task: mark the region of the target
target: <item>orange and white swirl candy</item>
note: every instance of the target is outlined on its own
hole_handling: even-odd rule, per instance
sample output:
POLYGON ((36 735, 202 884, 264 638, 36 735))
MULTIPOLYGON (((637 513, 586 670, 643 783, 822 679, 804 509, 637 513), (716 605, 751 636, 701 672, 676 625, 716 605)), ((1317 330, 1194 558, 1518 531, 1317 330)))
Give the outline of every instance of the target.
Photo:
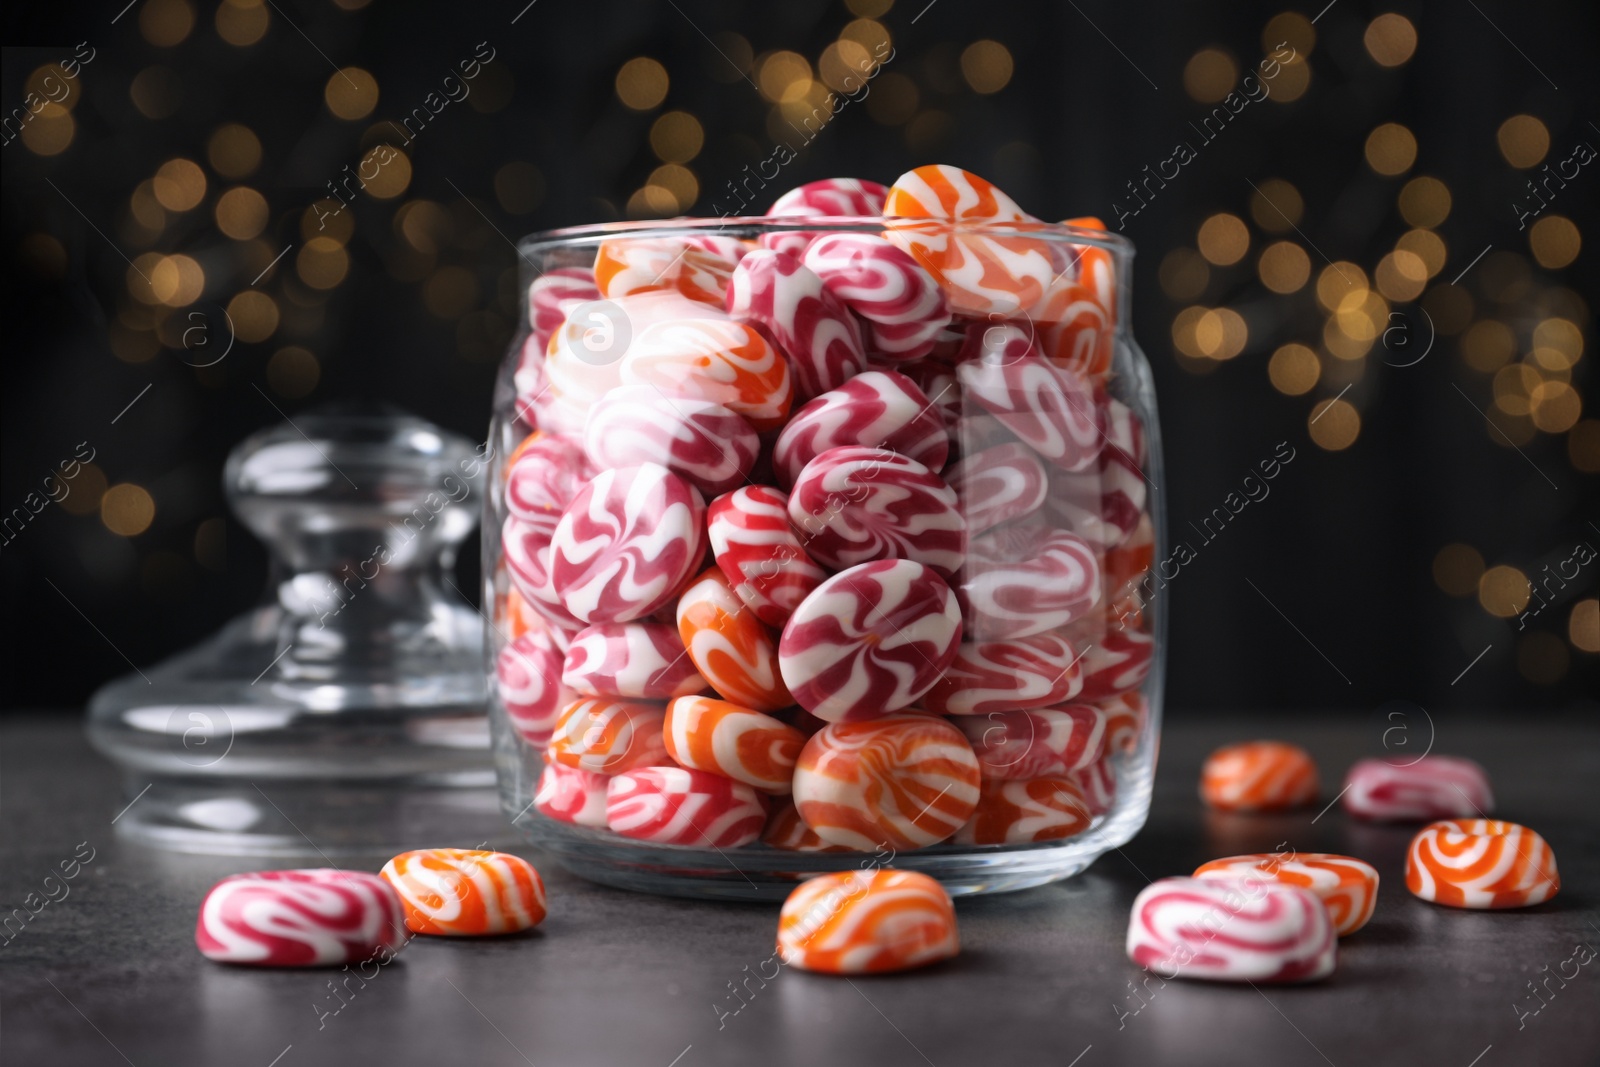
POLYGON ((601 243, 594 264, 595 282, 601 294, 610 299, 646 292, 669 290, 700 303, 722 308, 734 264, 727 257, 684 238, 670 237, 617 237, 601 243))
POLYGON ((546 753, 547 758, 563 765, 600 774, 616 775, 632 768, 666 763, 668 758, 662 735, 665 713, 660 705, 603 698, 577 700, 566 707, 556 725, 546 753))
POLYGON ((618 376, 622 385, 652 385, 667 397, 687 397, 712 402, 745 417, 756 430, 765 431, 782 426, 793 401, 794 385, 787 361, 753 326, 723 318, 708 317, 655 323, 640 330, 621 359, 618 376))
POLYGON ((791 792, 794 766, 806 739, 799 730, 767 715, 728 702, 700 696, 686 696, 675 699, 668 705, 664 727, 664 741, 670 758, 685 768, 712 772, 743 782, 767 793, 780 794, 791 792))
POLYGON ((1455 819, 1431 823, 1414 837, 1407 852, 1406 886, 1414 895, 1433 903, 1475 910, 1517 908, 1539 904, 1555 896, 1561 885, 1552 849, 1538 833, 1518 824, 1494 819, 1455 819))
POLYGON ((499 852, 445 848, 406 851, 386 862, 379 875, 395 890, 404 908, 406 925, 413 933, 446 936, 477 936, 507 934, 531 929, 544 919, 547 911, 544 885, 535 867, 519 857, 499 852))
POLYGON ((1207 805, 1220 810, 1235 811, 1279 811, 1307 805, 1316 799, 1319 787, 1316 767, 1309 754, 1301 747, 1283 742, 1262 740, 1236 744, 1218 749, 1209 756, 1202 769, 1200 796, 1207 805))
POLYGON ((928 714, 894 713, 873 720, 832 723, 811 737, 802 749, 793 780, 794 802, 805 822, 825 841, 867 851, 882 847, 901 849, 929 846, 952 836, 970 817, 979 797, 979 763, 965 737, 948 722, 928 714))
POLYGON ((1194 878, 1219 880, 1257 878, 1305 888, 1314 893, 1326 906, 1337 936, 1343 937, 1355 932, 1368 922, 1374 909, 1379 883, 1379 873, 1369 864, 1353 857, 1324 853, 1298 853, 1241 855, 1210 861, 1195 869, 1194 878))
POLYGON ((1093 818, 1088 801, 1078 783, 1068 776, 1055 775, 1023 780, 984 779, 974 814, 952 839, 958 843, 981 845, 1017 844, 1061 839, 1074 836, 1088 829, 1093 818))
POLYGON ((807 971, 849 975, 907 970, 950 958, 960 951, 954 908, 947 891, 935 880, 920 873, 889 869, 838 872, 808 879, 792 892, 781 909, 776 946, 783 963, 807 971))
POLYGON ((844 846, 830 844, 824 841, 803 821, 789 796, 774 797, 771 813, 761 836, 761 841, 769 847, 786 851, 819 852, 848 852, 852 850, 844 846))
POLYGON ((796 703, 782 679, 776 636, 734 592, 725 575, 713 566, 694 579, 679 598, 676 615, 679 635, 697 670, 718 694, 737 705, 758 711, 773 711, 796 703))
POLYGON ((1145 723, 1148 719, 1149 709, 1148 701, 1138 691, 1130 691, 1097 704, 1106 719, 1105 746, 1107 753, 1131 752, 1136 748, 1145 723))

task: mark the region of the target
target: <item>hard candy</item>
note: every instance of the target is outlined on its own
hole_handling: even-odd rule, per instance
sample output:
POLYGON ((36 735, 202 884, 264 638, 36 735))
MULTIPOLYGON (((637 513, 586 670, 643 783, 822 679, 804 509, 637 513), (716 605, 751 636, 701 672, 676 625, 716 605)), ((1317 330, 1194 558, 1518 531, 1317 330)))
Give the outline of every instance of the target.
POLYGON ((772 487, 750 485, 714 499, 707 511, 708 535, 716 563, 741 601, 769 626, 782 627, 798 604, 828 576, 808 555, 788 520, 788 495, 772 487))
POLYGON ((805 399, 839 387, 866 368, 866 354, 859 321, 816 275, 791 254, 762 249, 748 255, 733 272, 728 295, 728 313, 733 320, 761 327, 788 359, 798 398, 805 399))
POLYGON ((927 965, 958 955, 959 945, 954 907, 945 889, 932 878, 915 872, 879 869, 841 872, 808 879, 792 892, 781 909, 776 949, 785 964, 812 972, 848 975, 900 971, 927 965))
POLYGON ((649 622, 595 624, 578 633, 570 643, 563 660, 560 675, 563 685, 577 694, 643 700, 666 700, 706 690, 708 682, 695 670, 674 624, 649 622))
POLYGON ((1137 630, 1122 628, 1108 631, 1098 640, 1084 646, 1082 663, 1084 682, 1079 698, 1090 701, 1102 701, 1132 690, 1143 684, 1152 666, 1154 641, 1151 636, 1137 630))
POLYGON ((1028 447, 1019 443, 1005 443, 968 454, 946 472, 947 482, 957 495, 971 537, 976 537, 997 526, 1034 513, 1044 502, 1050 487, 1049 475, 1035 453, 1028 447))
POLYGON ((1080 786, 1069 776, 1055 775, 1023 780, 984 779, 980 788, 980 795, 974 814, 955 836, 955 842, 976 845, 1019 844, 1062 839, 1080 834, 1089 828, 1093 817, 1080 786))
POLYGON ((1138 894, 1131 910, 1126 946, 1129 958, 1164 979, 1179 977, 1222 981, 1297 982, 1321 979, 1334 971, 1338 943, 1326 909, 1315 894, 1303 888, 1260 880, 1247 883, 1178 877, 1156 880, 1138 894))
POLYGON ((840 446, 856 446, 893 451, 916 461, 935 472, 942 469, 948 456, 949 439, 936 406, 910 378, 895 372, 874 370, 860 373, 841 386, 816 397, 794 413, 774 444, 773 467, 782 484, 793 486, 805 465, 823 452, 840 446))
POLYGON ((983 715, 990 712, 1019 710, 1056 705, 1071 700, 1083 686, 1079 657, 1070 642, 1052 633, 1010 640, 963 644, 950 666, 920 701, 921 708, 940 715, 983 715))
POLYGON ((219 962, 274 967, 335 966, 366 961, 398 951, 407 941, 404 912, 395 891, 376 874, 324 868, 254 872, 228 876, 209 889, 200 907, 194 940, 203 956, 219 962))
POLYGON ((1091 766, 1105 755, 1105 716, 1090 705, 1070 704, 1055 708, 991 712, 981 716, 960 716, 951 721, 966 736, 976 754, 984 778, 1000 780, 1022 780, 1070 773, 1091 766))
POLYGON ((1350 768, 1341 800, 1345 809, 1354 817, 1370 820, 1432 820, 1454 818, 1485 817, 1494 810, 1494 800, 1486 770, 1476 762, 1458 757, 1426 755, 1418 759, 1398 764, 1376 759, 1361 760, 1350 768))
POLYGON ((1055 530, 1036 542, 1023 558, 1016 558, 1015 547, 992 533, 973 540, 965 576, 959 587, 969 640, 988 641, 1019 638, 1052 631, 1086 615, 1098 603, 1101 594, 1099 566, 1093 549, 1075 534, 1055 530))
POLYGON ((547 744, 564 708, 576 696, 563 682, 563 654, 544 622, 536 620, 523 635, 503 647, 496 659, 496 677, 497 691, 512 727, 521 738, 536 747, 547 744))
POLYGON ((648 463, 661 464, 706 495, 717 495, 743 484, 761 449, 759 437, 746 419, 718 403, 690 397, 670 397, 649 386, 619 387, 595 402, 586 420, 583 444, 587 459, 595 470, 630 467, 648 463))
POLYGON ((879 448, 840 446, 821 452, 802 467, 787 501, 790 520, 810 557, 838 571, 875 560, 901 559, 926 564, 948 577, 959 571, 965 558, 966 527, 954 492, 927 466, 899 453, 879 448))
POLYGON ((783 794, 791 791, 794 766, 806 739, 798 730, 770 716, 728 702, 699 696, 686 696, 673 700, 668 706, 664 728, 664 740, 668 754, 682 767, 715 773, 745 783, 766 793, 783 794))
POLYGON ((562 713, 546 752, 546 759, 566 766, 605 775, 615 775, 634 768, 665 763, 668 757, 663 739, 665 713, 661 705, 604 698, 588 698, 573 702, 562 713))
POLYGON ((588 268, 554 268, 542 274, 531 283, 528 294, 529 323, 533 333, 534 347, 542 355, 552 335, 562 324, 573 307, 586 302, 600 300, 602 296, 588 268))
POLYGON ((784 795, 773 798, 772 809, 761 837, 762 842, 773 848, 786 851, 809 852, 848 852, 852 850, 844 846, 830 844, 819 837, 801 818, 793 803, 792 797, 784 795))
POLYGON ((546 817, 580 826, 601 829, 606 827, 605 804, 609 776, 553 762, 546 764, 541 775, 533 802, 534 808, 546 817))
POLYGON ((544 884, 535 868, 524 859, 507 853, 449 848, 437 848, 405 852, 386 862, 380 876, 393 887, 404 907, 406 927, 415 933, 446 936, 482 936, 521 932, 540 924, 547 912, 544 884))
POLYGON ((1518 908, 1539 904, 1555 896, 1561 885, 1552 849, 1540 835, 1526 827, 1506 821, 1480 818, 1444 820, 1428 825, 1414 837, 1408 849, 1405 872, 1407 888, 1415 895, 1431 903, 1476 910, 1518 908))
POLYGON ((520 448, 515 460, 509 465, 505 489, 505 506, 508 514, 526 526, 543 533, 547 539, 551 537, 563 512, 594 473, 580 439, 570 436, 537 432, 520 448))
POLYGON ((1370 864, 1352 857, 1326 853, 1286 854, 1271 853, 1238 856, 1210 861, 1196 869, 1193 876, 1198 879, 1239 880, 1253 879, 1302 887, 1314 893, 1326 908, 1337 936, 1342 937, 1355 932, 1368 922, 1374 909, 1379 883, 1378 873, 1370 864))
POLYGON ((1108 813, 1115 804, 1117 780, 1112 758, 1107 756, 1078 771, 1072 772, 1068 775, 1078 784, 1092 815, 1096 817, 1108 813))
POLYGON ((669 766, 647 766, 618 775, 610 780, 607 796, 607 827, 616 834, 653 843, 723 849, 736 848, 757 841, 768 815, 766 801, 752 786, 715 773, 669 766))
POLYGON ((751 326, 723 318, 675 319, 650 325, 639 332, 621 360, 618 375, 621 384, 653 386, 665 396, 694 398, 716 403, 746 418, 758 432, 780 427, 788 415, 793 397, 794 385, 787 361, 751 326))
POLYGON ((1086 379, 1039 356, 1028 356, 1012 360, 984 358, 963 363, 956 370, 965 395, 992 414, 1006 429, 1054 466, 1070 472, 1094 468, 1105 443, 1103 414, 1086 379))
POLYGON ((645 292, 670 290, 697 302, 721 309, 733 266, 726 255, 681 237, 624 237, 611 238, 600 244, 594 266, 595 282, 602 295, 611 299, 645 292))
POLYGON ((734 593, 728 580, 715 566, 700 574, 685 590, 679 600, 676 611, 679 634, 696 668, 718 694, 735 704, 758 711, 771 711, 796 703, 781 675, 776 635, 734 593))
POLYGON ((828 289, 867 323, 869 350, 882 357, 897 360, 916 360, 932 351, 940 334, 951 321, 950 307, 937 282, 913 258, 882 237, 860 233, 830 233, 814 240, 804 254, 804 265, 821 278, 828 289))
POLYGON ((1207 805, 1221 810, 1238 811, 1274 811, 1290 809, 1315 802, 1318 791, 1318 777, 1315 765, 1308 753, 1298 746, 1279 741, 1253 741, 1223 747, 1211 753, 1202 769, 1200 795, 1207 805))

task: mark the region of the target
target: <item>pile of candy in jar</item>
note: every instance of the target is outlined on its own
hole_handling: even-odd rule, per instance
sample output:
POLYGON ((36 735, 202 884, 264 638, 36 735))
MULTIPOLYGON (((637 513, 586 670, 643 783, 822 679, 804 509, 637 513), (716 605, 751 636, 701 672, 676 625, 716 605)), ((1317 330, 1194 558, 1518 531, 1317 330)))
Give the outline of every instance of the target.
POLYGON ((725 849, 756 844, 791 850, 912 850, 941 842, 1003 846, 1082 834, 1113 802, 1112 757, 1136 746, 1147 712, 1140 690, 1154 649, 1138 588, 1153 560, 1153 527, 1146 506, 1146 440, 1139 418, 1108 392, 1117 299, 1112 254, 1032 217, 981 177, 937 164, 910 171, 889 188, 852 178, 812 182, 781 196, 769 214, 776 223, 826 216, 883 217, 882 226, 768 232, 748 242, 714 232, 610 237, 599 244, 592 268, 552 268, 530 286, 530 334, 515 373, 521 440, 503 471, 502 597, 494 629, 513 638, 497 656, 498 695, 514 730, 547 761, 534 803, 545 817, 653 843, 725 849))

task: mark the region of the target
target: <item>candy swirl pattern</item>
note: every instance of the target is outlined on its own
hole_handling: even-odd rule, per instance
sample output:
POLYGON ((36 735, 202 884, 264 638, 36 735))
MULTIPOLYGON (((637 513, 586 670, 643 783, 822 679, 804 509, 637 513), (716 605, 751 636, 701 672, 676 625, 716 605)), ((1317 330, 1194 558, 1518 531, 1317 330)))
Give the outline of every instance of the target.
POLYGON ((1319 787, 1316 767, 1309 754, 1299 746, 1277 741, 1253 741, 1223 747, 1212 754, 1203 764, 1200 788, 1201 799, 1208 805, 1219 810, 1242 811, 1276 811, 1290 809, 1311 803, 1316 799, 1319 787))
POLYGON ((964 363, 958 367, 958 376, 967 396, 994 416, 1010 432, 1055 466, 1072 472, 1093 468, 1104 446, 1103 414, 1086 380, 1044 358, 1032 355, 1014 360, 986 357, 964 363))
POLYGON ((971 536, 975 537, 995 527, 1036 512, 1044 502, 1050 487, 1049 475, 1033 451, 1020 443, 999 444, 966 456, 946 472, 947 482, 956 493, 971 536))
POLYGON ((1126 945, 1128 958, 1164 979, 1179 977, 1217 981, 1296 982, 1318 980, 1333 972, 1337 955, 1337 941, 1326 908, 1313 892, 1300 887, 1262 881, 1248 883, 1179 877, 1156 880, 1138 894, 1131 910, 1126 945))
POLYGON ((561 515, 593 472, 580 440, 569 436, 538 433, 522 447, 508 470, 505 498, 507 512, 521 522, 548 537, 552 536, 561 515))
POLYGON ((938 476, 916 460, 885 449, 845 446, 828 449, 809 461, 801 471, 788 498, 789 517, 809 555, 837 571, 874 560, 897 559, 915 561, 931 567, 948 577, 959 571, 965 559, 966 527, 955 493, 938 476))
POLYGON ((1237 856, 1210 861, 1196 869, 1193 876, 1200 879, 1274 881, 1307 889, 1314 893, 1327 909, 1336 934, 1341 937, 1354 933, 1368 922, 1375 906, 1379 881, 1378 872, 1369 864, 1356 858, 1328 853, 1286 854, 1269 853, 1237 856))
POLYGON ((717 566, 730 582, 733 592, 767 625, 781 628, 801 601, 828 576, 809 556, 789 523, 787 494, 769 486, 745 486, 712 501, 707 513, 708 535, 717 566))
POLYGON ((981 715, 998 711, 1024 710, 1064 703, 1077 695, 1083 684, 1079 656, 1069 641, 1053 633, 1005 641, 963 644, 949 668, 919 702, 922 708, 940 715, 981 715))
POLYGON ((974 540, 965 579, 959 586, 969 639, 988 641, 1012 639, 1050 632, 1086 615, 1100 599, 1101 587, 1098 560, 1089 545, 1072 533, 1056 530, 1032 546, 1028 557, 1012 562, 1013 550, 993 534, 974 540))
POLYGON ((445 848, 405 852, 389 860, 379 874, 395 891, 404 907, 406 927, 414 933, 441 936, 483 936, 520 932, 540 924, 547 914, 544 884, 536 869, 521 857, 499 852, 445 848))
POLYGON ((1417 760, 1396 765, 1379 759, 1362 760, 1352 766, 1346 776, 1342 802, 1345 809, 1355 817, 1370 820, 1433 820, 1487 815, 1494 810, 1494 800, 1487 773, 1482 766, 1473 761, 1457 757, 1426 755, 1417 760))
POLYGON ((949 451, 949 438, 936 405, 910 378, 892 371, 868 371, 858 374, 843 385, 817 397, 794 413, 772 449, 774 471, 783 485, 794 485, 805 465, 825 451, 845 445, 887 449, 913 459, 936 473, 944 467, 949 451))
POLYGON ((798 730, 770 716, 724 701, 689 695, 669 703, 664 728, 664 740, 668 754, 679 766, 711 772, 745 783, 767 794, 783 794, 791 792, 794 766, 806 738, 798 730))
POLYGON ((741 847, 758 839, 768 815, 766 800, 752 786, 715 773, 668 766, 642 767, 610 779, 607 796, 607 827, 616 834, 656 843, 727 849, 741 847))
POLYGON ((677 623, 681 640, 698 671, 722 697, 741 706, 762 712, 787 707, 796 702, 781 677, 777 642, 772 631, 734 594, 726 577, 714 566, 695 579, 682 595, 677 606, 677 623))
POLYGON ((1517 908, 1537 905, 1555 896, 1561 885, 1552 848, 1538 833, 1518 824, 1494 819, 1455 819, 1431 823, 1414 837, 1408 849, 1405 872, 1407 888, 1421 899, 1442 905, 1475 910, 1517 908))
POLYGON ((618 368, 620 384, 653 386, 665 396, 695 398, 715 403, 745 417, 758 432, 780 427, 791 407, 794 385, 787 361, 750 325, 725 319, 703 318, 660 322, 645 327, 631 343, 618 368))
POLYGON ((1070 776, 1055 775, 1023 780, 983 779, 974 814, 952 839, 959 843, 982 845, 1016 844, 1061 839, 1074 836, 1088 829, 1093 817, 1081 788, 1070 776))
POLYGON ((718 308, 722 308, 733 265, 726 253, 712 250, 690 239, 674 237, 646 238, 628 237, 601 242, 594 265, 595 282, 602 295, 610 299, 646 292, 671 290, 691 300, 718 308))
POLYGON ((695 669, 673 624, 651 622, 593 625, 578 633, 569 644, 561 668, 562 684, 578 694, 644 700, 666 700, 703 691, 708 683, 695 669))
POLYGON ((209 959, 225 963, 279 967, 334 966, 365 961, 380 954, 397 952, 407 941, 404 911, 390 884, 372 873, 325 868, 246 873, 226 877, 209 890, 199 909, 195 937, 198 950, 209 959))
POLYGON ((991 712, 982 716, 960 716, 951 721, 965 735, 976 753, 983 778, 999 780, 1024 780, 1079 771, 1099 761, 1105 753, 1105 716, 1096 708, 1075 703, 1057 708, 991 712))
POLYGON ((660 705, 603 698, 577 700, 564 709, 546 752, 547 759, 566 766, 599 774, 614 775, 633 768, 665 763, 667 756, 662 734, 666 714, 660 705))
POLYGON ((805 251, 804 265, 821 278, 827 288, 867 323, 871 352, 889 360, 912 360, 931 353, 941 332, 951 323, 952 314, 944 293, 933 279, 910 256, 882 237, 856 233, 831 233, 818 238, 805 251))
POLYGON ((504 647, 497 657, 496 668, 497 691, 509 719, 519 736, 532 745, 543 746, 548 742, 562 711, 576 695, 563 683, 563 654, 543 622, 535 619, 523 635, 504 647))
POLYGON ((541 775, 534 800, 534 808, 547 817, 576 825, 602 829, 606 826, 605 805, 609 776, 552 762, 546 765, 541 775))
POLYGON ((776 949, 785 964, 807 971, 847 975, 901 971, 932 964, 959 954, 959 941, 953 904, 944 888, 932 878, 916 872, 884 869, 838 872, 806 880, 789 895, 780 912, 776 949))
POLYGON ((583 447, 595 470, 659 463, 706 495, 717 495, 743 484, 759 453, 760 441, 749 421, 720 404, 690 397, 669 397, 648 386, 634 386, 612 390, 591 407, 585 426, 583 447))
POLYGON ((866 368, 866 355, 859 322, 813 271, 805 267, 794 255, 762 249, 748 254, 732 274, 728 296, 728 313, 733 320, 762 327, 788 359, 794 378, 797 397, 809 398, 842 385, 866 368))

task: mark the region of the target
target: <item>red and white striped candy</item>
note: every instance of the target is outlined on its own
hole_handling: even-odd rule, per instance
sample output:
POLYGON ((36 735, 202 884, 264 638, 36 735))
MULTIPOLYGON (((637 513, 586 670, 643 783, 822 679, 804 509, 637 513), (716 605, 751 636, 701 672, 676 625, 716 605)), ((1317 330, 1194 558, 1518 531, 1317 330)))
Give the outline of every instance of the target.
POLYGON ((697 669, 717 693, 736 704, 760 711, 772 711, 795 703, 780 674, 776 635, 734 593, 727 578, 716 566, 702 573, 685 589, 678 602, 676 616, 680 637, 697 669))
POLYGON ((1143 695, 1136 691, 1130 691, 1098 704, 1106 718, 1106 748, 1109 753, 1131 752, 1136 748, 1149 714, 1148 702, 1143 695))
POLYGON ((721 494, 743 483, 761 451, 759 437, 746 419, 720 404, 690 397, 668 397, 650 386, 633 386, 616 388, 593 405, 587 418, 583 445, 596 470, 635 466, 650 462, 661 464, 707 495, 721 494))
POLYGON ((1321 979, 1332 973, 1336 963, 1337 940, 1326 908, 1311 890, 1260 879, 1233 882, 1171 876, 1150 884, 1136 896, 1130 917, 1126 946, 1129 958, 1164 979, 1179 977, 1224 981, 1293 982, 1321 979))
POLYGON ((585 268, 557 268, 546 272, 531 283, 528 295, 529 320, 533 335, 533 347, 542 358, 551 337, 566 319, 569 312, 579 304, 602 299, 602 295, 595 284, 592 270, 585 268))
POLYGON ((958 843, 978 845, 1018 844, 1062 839, 1080 834, 1089 828, 1093 815, 1079 785, 1069 776, 1054 775, 1024 780, 985 779, 981 784, 979 801, 971 818, 956 834, 953 840, 958 843))
MULTIPOLYGON (((965 579, 959 587, 969 640, 988 641, 1043 634, 1086 615, 1101 598, 1099 564, 1091 547, 1074 534, 1057 531, 1040 540, 1030 558, 1007 562, 1006 539, 988 535, 974 540, 965 579)), ((1093 666, 1086 660, 1085 675, 1093 666)))
POLYGON ((1494 809, 1494 801, 1487 774, 1482 766, 1471 760, 1457 757, 1428 755, 1409 763, 1393 764, 1377 759, 1362 760, 1351 767, 1346 777, 1342 800, 1344 808, 1355 817, 1370 820, 1430 820, 1487 816, 1494 809))
POLYGON ((784 629, 779 646, 779 667, 794 699, 813 714, 831 722, 869 718, 909 706, 934 685, 958 652, 962 615, 948 586, 933 569, 910 560, 880 560, 844 570, 825 581, 797 608, 784 629))
POLYGON ((549 585, 549 550, 553 532, 508 516, 502 527, 501 547, 507 574, 515 588, 521 593, 527 606, 547 618, 552 614, 567 616, 567 622, 575 621, 559 606, 559 600, 549 585))
POLYGON ((687 655, 675 625, 669 623, 637 622, 593 625, 578 633, 569 644, 561 670, 562 683, 579 694, 649 700, 666 700, 703 691, 708 686, 687 655))
POLYGON ((716 498, 707 509, 707 532, 718 567, 728 579, 734 593, 768 626, 782 627, 798 604, 828 576, 807 554, 789 522, 787 495, 771 487, 750 485, 716 498))
POLYGON ((1092 815, 1098 817, 1110 811, 1115 802, 1117 783, 1116 771, 1112 763, 1112 757, 1107 756, 1069 775, 1080 787, 1092 815))
POLYGON ((547 817, 572 824, 601 829, 606 827, 605 808, 607 788, 611 779, 606 775, 551 762, 546 765, 541 775, 533 803, 536 810, 547 817))
POLYGON ((1148 675, 1152 665, 1154 641, 1148 634, 1126 628, 1109 631, 1083 649, 1084 685, 1079 698, 1086 701, 1101 701, 1140 687, 1148 675))
POLYGON ((691 247, 706 253, 725 264, 730 268, 734 268, 753 247, 745 241, 715 233, 702 233, 684 235, 680 238, 691 247))
POLYGON ((685 696, 669 703, 664 729, 664 739, 669 756, 682 767, 719 774, 747 784, 766 793, 779 794, 789 793, 795 762, 806 739, 797 729, 765 714, 724 701, 698 696, 685 696))
POLYGON ((956 431, 962 416, 962 396, 960 387, 953 367, 934 358, 891 364, 874 365, 871 369, 892 370, 911 379, 934 406, 952 442, 956 441, 956 431))
POLYGON ((333 966, 367 961, 399 951, 408 940, 401 900, 390 885, 374 873, 326 868, 245 873, 226 877, 211 888, 200 905, 195 934, 196 945, 205 957, 223 963, 276 967, 333 966))
POLYGON ((607 826, 613 833, 655 843, 723 849, 741 847, 758 839, 768 815, 766 801, 753 787, 718 774, 669 766, 650 766, 617 775, 609 782, 606 806, 607 826))
MULTIPOLYGON (((868 217, 881 215, 887 188, 877 183, 853 178, 839 178, 814 181, 785 192, 769 209, 768 216, 784 219, 811 217, 868 217)), ((764 247, 801 257, 811 242, 821 235, 822 231, 798 231, 794 232, 762 234, 760 241, 764 247)))
POLYGON ((505 489, 506 512, 523 523, 543 532, 547 538, 552 536, 563 511, 594 473, 580 439, 564 435, 540 432, 522 448, 509 469, 505 489))
POLYGON ((957 374, 967 396, 991 413, 1004 427, 1055 466, 1068 471, 1092 470, 1104 445, 1103 415, 1086 380, 1035 355, 1007 362, 988 358, 962 363, 957 374))
POLYGON ((636 767, 662 764, 668 760, 662 734, 666 714, 661 705, 604 698, 590 698, 576 701, 564 709, 546 752, 547 759, 570 767, 607 775, 614 775, 636 767))
POLYGON ((794 805, 792 796, 773 797, 771 814, 761 836, 762 842, 773 848, 788 851, 819 852, 843 852, 852 851, 845 846, 831 844, 823 840, 803 821, 794 805))
POLYGON ((1098 761, 1105 753, 1105 717, 1097 708, 1083 704, 1070 704, 1055 708, 994 712, 981 716, 964 716, 951 719, 972 744, 985 779, 1018 780, 1080 771, 1098 761))
POLYGON ((794 386, 787 361, 751 326, 725 319, 699 318, 675 320, 651 324, 638 333, 621 361, 619 375, 622 385, 652 385, 666 396, 695 398, 717 403, 746 418, 760 432, 780 426, 790 410, 794 386))
POLYGON ((1004 641, 962 644, 952 664, 920 701, 921 708, 941 715, 982 715, 995 711, 1019 710, 1061 704, 1076 696, 1083 683, 1077 653, 1068 641, 1052 633, 1004 641))
POLYGON ((948 576, 957 573, 965 559, 966 528, 955 493, 937 475, 917 461, 885 449, 846 446, 827 449, 808 462, 797 477, 788 501, 789 517, 809 555, 836 571, 869 561, 898 558, 923 563, 948 576))
POLYGON ((500 700, 516 733, 532 745, 541 746, 548 742, 563 709, 576 697, 562 682, 562 653, 543 621, 534 620, 526 632, 501 650, 496 660, 496 683, 500 700))
POLYGON ((624 622, 645 617, 669 602, 700 563, 703 552, 704 503, 699 491, 659 464, 649 463, 634 467, 602 471, 579 492, 560 520, 550 545, 549 584, 568 612, 588 623, 624 622))
POLYGON ((866 355, 859 322, 818 276, 791 254, 761 249, 747 255, 732 274, 728 296, 728 312, 733 320, 762 327, 790 361, 797 398, 806 399, 843 385, 866 367, 866 355))
POLYGON ((997 445, 968 455, 950 467, 946 474, 949 485, 956 492, 971 536, 978 536, 992 528, 1033 513, 1043 504, 1050 486, 1050 478, 1036 454, 1028 447, 1019 443, 997 445))
POLYGON ((979 797, 979 767, 970 745, 948 721, 920 713, 898 713, 863 722, 834 722, 808 740, 801 753, 793 781, 794 802, 804 821, 825 841, 865 851, 883 847, 898 849, 927 847, 951 836, 969 819, 979 797))
MULTIPOLYGON (((1106 550, 1102 569, 1107 603, 1114 603, 1135 594, 1134 587, 1140 584, 1154 562, 1154 531, 1151 516, 1146 512, 1141 515, 1131 535, 1119 544, 1106 550)), ((1142 608, 1145 594, 1141 593, 1138 607, 1142 608)))
POLYGON ((931 352, 939 335, 952 319, 945 295, 936 282, 914 259, 882 237, 858 233, 831 233, 818 238, 807 248, 803 261, 846 306, 867 321, 871 352, 895 360, 915 360, 931 352))
POLYGON ((773 450, 773 467, 781 485, 794 485, 805 465, 825 450, 845 446, 887 449, 913 459, 936 472, 945 466, 950 442, 940 413, 914 381, 896 372, 868 371, 815 398, 795 412, 779 436, 773 450))
POLYGON ((719 309, 723 306, 728 282, 733 266, 724 251, 714 250, 692 240, 679 237, 636 237, 622 236, 601 242, 593 269, 596 283, 603 296, 610 299, 646 292, 670 290, 697 302, 711 305, 719 309))

